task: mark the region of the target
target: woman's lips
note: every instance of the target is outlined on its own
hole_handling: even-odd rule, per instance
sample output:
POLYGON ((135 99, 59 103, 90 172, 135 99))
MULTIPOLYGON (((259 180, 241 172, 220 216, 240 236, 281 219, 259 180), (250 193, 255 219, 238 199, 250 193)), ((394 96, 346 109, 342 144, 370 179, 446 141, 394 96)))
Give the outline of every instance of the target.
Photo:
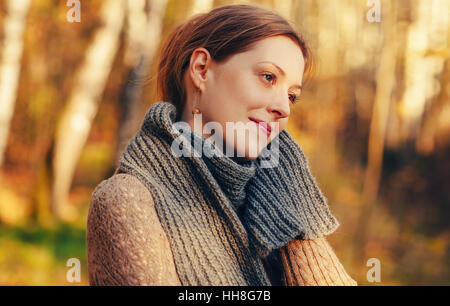
POLYGON ((250 120, 256 123, 267 136, 268 138, 271 134, 271 126, 266 122, 262 120, 257 119, 249 117, 250 120))

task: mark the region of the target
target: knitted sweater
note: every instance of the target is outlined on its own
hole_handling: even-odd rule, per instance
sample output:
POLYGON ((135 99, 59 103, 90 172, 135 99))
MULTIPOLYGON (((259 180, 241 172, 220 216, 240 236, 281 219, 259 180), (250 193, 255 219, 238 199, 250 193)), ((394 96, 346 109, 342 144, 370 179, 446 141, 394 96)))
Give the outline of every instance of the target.
MULTIPOLYGON (((317 238, 333 231, 339 225, 329 211, 324 198, 310 173, 303 153, 286 131, 280 132, 280 150, 272 151, 279 155, 280 163, 267 170, 255 166, 253 162, 241 164, 225 156, 187 159, 173 157, 169 150, 180 133, 173 126, 173 120, 176 116, 174 106, 169 103, 162 102, 154 105, 147 113, 141 129, 130 143, 121 158, 120 168, 139 180, 148 190, 162 226, 168 238, 178 275, 182 284, 228 284, 267 285, 281 283, 282 270, 276 263, 283 254, 282 248, 296 237, 317 238)), ((187 138, 191 139, 193 144, 198 140, 202 148, 215 147, 202 137, 192 133, 187 138)), ((277 141, 272 141, 271 145, 278 146, 277 141)), ((113 245, 123 243, 116 240, 113 245)))
MULTIPOLYGON (((144 285, 182 285, 178 277, 169 242, 159 220, 151 194, 140 181, 131 175, 118 173, 98 185, 92 195, 88 214, 87 233, 88 269, 90 285, 98 286, 107 285, 144 285)), ((272 254, 264 259, 264 265, 273 285, 300 286, 356 285, 356 283, 347 273, 329 244, 324 237, 310 240, 296 239, 291 241, 281 248, 277 254, 272 254)))

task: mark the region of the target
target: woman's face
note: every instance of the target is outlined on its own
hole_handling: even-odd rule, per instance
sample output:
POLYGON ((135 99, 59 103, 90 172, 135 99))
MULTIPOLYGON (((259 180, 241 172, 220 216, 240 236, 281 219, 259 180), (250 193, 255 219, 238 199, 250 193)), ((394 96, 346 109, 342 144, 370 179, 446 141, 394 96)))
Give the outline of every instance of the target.
MULTIPOLYGON (((305 62, 301 50, 290 38, 283 36, 275 36, 258 41, 251 50, 234 55, 224 62, 220 63, 214 62, 205 48, 196 49, 192 55, 189 69, 185 76, 185 84, 187 88, 187 102, 181 119, 193 125, 193 116, 191 111, 195 103, 197 87, 201 92, 199 99, 199 105, 202 115, 202 125, 212 121, 219 123, 222 128, 224 151, 226 146, 232 148, 237 156, 244 156, 250 159, 255 159, 270 141, 286 128, 291 109, 300 94, 305 62), (240 132, 234 132, 234 141, 227 137, 227 123, 242 123, 240 132), (268 123, 270 127, 264 129, 264 122, 268 123)), ((208 138, 211 134, 204 134, 208 138)))

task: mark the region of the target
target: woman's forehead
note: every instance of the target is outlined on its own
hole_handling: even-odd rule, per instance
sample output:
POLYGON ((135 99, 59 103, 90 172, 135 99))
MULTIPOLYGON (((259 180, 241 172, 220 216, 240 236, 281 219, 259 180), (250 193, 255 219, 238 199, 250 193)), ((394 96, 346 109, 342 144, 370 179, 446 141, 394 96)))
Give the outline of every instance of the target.
POLYGON ((231 64, 240 66, 241 67, 246 67, 261 64, 261 65, 266 64, 273 65, 276 69, 280 68, 284 73, 285 75, 295 77, 293 78, 298 78, 302 76, 304 69, 305 62, 300 47, 293 42, 290 38, 282 36, 276 36, 261 40, 255 43, 250 50, 235 55, 230 58, 231 64))

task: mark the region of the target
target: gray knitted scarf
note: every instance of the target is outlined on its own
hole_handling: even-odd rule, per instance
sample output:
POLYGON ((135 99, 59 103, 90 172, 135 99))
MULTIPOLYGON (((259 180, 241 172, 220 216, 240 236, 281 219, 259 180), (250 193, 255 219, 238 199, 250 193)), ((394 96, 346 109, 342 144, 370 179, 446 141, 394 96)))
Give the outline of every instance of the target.
POLYGON ((175 127, 176 107, 169 102, 157 102, 149 108, 140 129, 121 155, 119 166, 121 171, 135 176, 146 186, 152 195, 159 218, 168 238, 174 258, 176 270, 182 285, 241 285, 260 286, 271 285, 261 259, 267 256, 271 251, 281 247, 294 238, 311 239, 332 233, 340 225, 330 211, 325 199, 311 174, 304 153, 285 129, 272 140, 255 160, 232 158, 220 153, 209 139, 189 130, 189 145, 174 146, 186 132, 175 127), (276 154, 278 163, 272 167, 263 166, 263 159, 267 161, 268 153, 276 154), (197 147, 212 149, 216 154, 210 155, 198 153, 197 147), (176 157, 174 147, 192 153, 187 156, 176 157), (268 150, 277 145, 280 150, 268 150))

